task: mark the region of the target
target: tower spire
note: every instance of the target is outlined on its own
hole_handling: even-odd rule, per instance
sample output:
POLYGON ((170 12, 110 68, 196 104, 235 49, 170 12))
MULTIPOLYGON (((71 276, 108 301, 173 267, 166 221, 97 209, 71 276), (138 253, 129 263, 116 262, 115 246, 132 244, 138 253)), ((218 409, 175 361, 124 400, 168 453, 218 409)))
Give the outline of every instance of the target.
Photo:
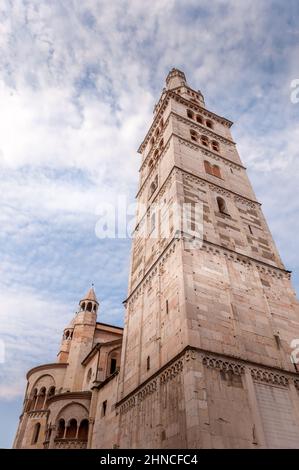
POLYGON ((85 295, 80 301, 79 303, 80 307, 80 311, 86 311, 84 310, 97 312, 99 304, 95 291, 94 286, 93 282, 91 286, 85 295))

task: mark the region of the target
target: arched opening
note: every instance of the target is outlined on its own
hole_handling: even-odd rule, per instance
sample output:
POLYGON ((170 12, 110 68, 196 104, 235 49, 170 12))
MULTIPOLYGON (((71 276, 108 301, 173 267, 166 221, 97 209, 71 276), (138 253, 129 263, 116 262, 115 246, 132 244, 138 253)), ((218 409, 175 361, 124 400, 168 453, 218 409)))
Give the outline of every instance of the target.
POLYGON ((29 407, 28 406, 29 410, 30 411, 34 410, 37 399, 37 394, 38 392, 36 388, 32 391, 32 396, 30 400, 29 407))
POLYGON ((92 304, 90 301, 87 305, 87 306, 86 310, 90 312, 92 311, 92 304))
POLYGON ((212 141, 212 149, 217 152, 219 152, 219 146, 218 142, 214 141, 212 141))
POLYGON ((32 439, 32 444, 36 444, 38 440, 40 432, 41 425, 39 424, 41 423, 36 423, 34 427, 32 439))
POLYGON ((97 305, 95 304, 94 304, 93 310, 95 313, 97 309, 97 305))
POLYGON ((154 137, 152 137, 150 141, 150 144, 153 145, 155 141, 154 137))
POLYGON ((203 124, 203 120, 201 116, 199 115, 196 116, 196 121, 201 124, 203 124))
POLYGON ((190 131, 190 136, 192 140, 197 141, 197 135, 196 130, 195 132, 192 128, 190 131))
POLYGON ((66 331, 65 334, 65 338, 66 340, 69 339, 70 332, 68 331, 66 331))
POLYGON ((228 214, 225 200, 221 197, 217 197, 217 203, 219 211, 219 212, 224 214, 228 214))
POLYGON ((85 309, 85 305, 86 305, 84 301, 81 306, 81 310, 84 311, 85 309))
POLYGON ((206 126, 212 129, 213 129, 213 125, 212 121, 208 120, 206 122, 206 126))
POLYGON ((111 375, 116 371, 117 365, 117 359, 114 357, 112 357, 110 363, 110 375, 111 375))
POLYGON ((194 113, 190 110, 188 108, 187 113, 187 117, 191 119, 195 118, 194 117, 194 113))
POLYGON ((157 186, 155 181, 153 181, 150 186, 150 197, 152 196, 155 191, 157 186))
POLYGON ((162 148, 164 144, 164 140, 162 138, 159 144, 159 148, 162 148))
POLYGON ((207 146, 205 147, 209 147, 209 141, 208 137, 203 135, 202 137, 201 135, 201 141, 202 145, 207 146))
POLYGON ((48 392, 48 397, 51 397, 55 395, 55 386, 54 386, 50 387, 50 388, 48 392))
POLYGON ((213 168, 213 175, 219 178, 221 178, 221 174, 220 169, 218 165, 214 165, 213 168))
POLYGON ((89 423, 87 419, 84 419, 80 424, 78 434, 78 439, 87 441, 88 437, 88 431, 89 423))
POLYGON ((67 427, 66 434, 66 438, 72 439, 77 437, 77 423, 76 419, 71 419, 67 427))
POLYGON ((206 173, 213 175, 211 174, 213 174, 213 170, 211 165, 210 162, 206 161, 204 161, 204 165, 206 173))
POLYGON ((38 395, 37 403, 35 409, 40 410, 44 409, 44 406, 46 394, 46 388, 44 387, 42 387, 38 395))
POLYGON ((64 437, 65 429, 65 421, 64 419, 60 419, 58 423, 57 433, 56 434, 56 438, 61 439, 64 437))

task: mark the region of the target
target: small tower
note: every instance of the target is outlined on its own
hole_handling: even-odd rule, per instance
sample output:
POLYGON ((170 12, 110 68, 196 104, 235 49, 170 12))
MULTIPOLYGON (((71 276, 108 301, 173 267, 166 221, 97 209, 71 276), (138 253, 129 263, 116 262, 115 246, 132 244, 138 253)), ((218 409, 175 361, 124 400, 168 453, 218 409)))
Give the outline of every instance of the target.
POLYGON ((81 364, 83 360, 93 347, 94 335, 96 326, 99 304, 95 292, 93 285, 79 303, 79 310, 75 315, 69 326, 65 329, 58 358, 59 362, 69 363, 65 377, 64 388, 73 391, 80 390, 83 378, 83 368, 81 364))
POLYGON ((202 107, 205 107, 205 103, 204 98, 200 90, 196 91, 188 86, 184 72, 181 71, 175 68, 173 68, 168 74, 166 78, 166 87, 167 91, 174 91, 184 98, 193 102, 202 107))
POLYGON ((97 313, 98 309, 99 303, 96 296, 93 285, 92 286, 88 291, 87 293, 79 303, 80 308, 80 312, 84 311, 97 313))

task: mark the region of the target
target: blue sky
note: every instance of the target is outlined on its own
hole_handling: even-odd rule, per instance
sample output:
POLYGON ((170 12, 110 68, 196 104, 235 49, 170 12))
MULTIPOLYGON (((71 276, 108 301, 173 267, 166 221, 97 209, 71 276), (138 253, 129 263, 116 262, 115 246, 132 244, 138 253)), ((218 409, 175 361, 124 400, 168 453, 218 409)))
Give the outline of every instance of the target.
POLYGON ((286 266, 294 271, 293 282, 299 292, 298 214, 299 158, 299 105, 291 102, 291 81, 299 78, 299 6, 297 0, 258 0, 238 2, 234 0, 159 0, 143 1, 71 0, 64 2, 57 0, 2 0, 0 7, 0 271, 0 340, 5 343, 6 361, 0 365, 0 447, 10 447, 21 408, 27 369, 37 364, 55 360, 63 328, 72 317, 80 298, 93 281, 101 303, 100 321, 122 325, 123 312, 122 301, 126 296, 130 240, 99 240, 94 233, 98 217, 97 208, 102 200, 114 202, 119 194, 125 194, 131 203, 137 190, 139 157, 136 151, 151 121, 153 106, 158 99, 168 71, 174 66, 185 71, 190 86, 202 90, 208 108, 234 121, 233 135, 286 266))

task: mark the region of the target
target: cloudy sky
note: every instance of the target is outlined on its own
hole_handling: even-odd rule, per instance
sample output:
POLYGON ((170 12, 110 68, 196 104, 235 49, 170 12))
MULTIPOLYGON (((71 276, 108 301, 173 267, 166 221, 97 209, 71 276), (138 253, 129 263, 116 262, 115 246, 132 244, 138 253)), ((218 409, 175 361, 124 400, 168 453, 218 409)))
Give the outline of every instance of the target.
POLYGON ((152 109, 158 98, 168 71, 174 66, 185 71, 190 86, 202 90, 208 108, 234 121, 233 134, 250 177, 286 266, 294 271, 293 282, 299 292, 298 214, 299 158, 299 103, 291 103, 292 81, 299 78, 299 8, 297 0, 255 0, 251 1, 223 0, 102 0, 1 0, 0 5, 0 256, 0 352, 5 347, 5 360, 0 365, 0 447, 10 447, 21 408, 25 383, 25 371, 37 364, 55 360, 62 330, 72 317, 80 298, 93 281, 101 302, 100 321, 122 325, 123 314, 122 301, 126 296, 130 240, 99 240, 95 234, 101 200, 115 202, 119 194, 125 194, 131 203, 137 190, 139 157, 136 151, 152 119, 152 109))

